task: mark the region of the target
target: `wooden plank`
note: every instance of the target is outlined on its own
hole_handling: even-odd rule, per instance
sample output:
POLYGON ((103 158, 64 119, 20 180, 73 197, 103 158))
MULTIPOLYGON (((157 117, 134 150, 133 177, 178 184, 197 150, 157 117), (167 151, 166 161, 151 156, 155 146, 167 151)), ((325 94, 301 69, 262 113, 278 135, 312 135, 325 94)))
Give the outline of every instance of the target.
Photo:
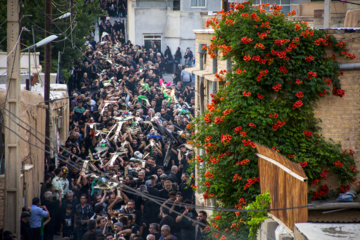
MULTIPOLYGON (((287 208, 303 206, 307 206, 307 183, 298 179, 307 178, 301 166, 290 161, 276 152, 262 146, 257 145, 258 151, 266 157, 264 158, 271 158, 277 162, 262 159, 260 156, 258 160, 260 179, 260 185, 261 193, 264 193, 267 189, 270 193, 271 197, 271 208, 287 208), (295 176, 297 173, 301 178, 295 176), (281 164, 282 165, 276 164, 276 162, 281 164), (294 176, 293 172, 296 173, 294 176)), ((293 230, 294 228, 294 223, 301 222, 307 222, 308 218, 308 212, 307 208, 299 208, 293 209, 272 211, 271 214, 282 221, 287 227, 293 230)))
POLYGON ((306 175, 301 166, 300 165, 290 161, 283 156, 281 155, 277 152, 271 149, 270 149, 258 144, 256 144, 257 151, 261 154, 262 154, 277 161, 283 165, 290 169, 301 176, 306 177, 306 175))

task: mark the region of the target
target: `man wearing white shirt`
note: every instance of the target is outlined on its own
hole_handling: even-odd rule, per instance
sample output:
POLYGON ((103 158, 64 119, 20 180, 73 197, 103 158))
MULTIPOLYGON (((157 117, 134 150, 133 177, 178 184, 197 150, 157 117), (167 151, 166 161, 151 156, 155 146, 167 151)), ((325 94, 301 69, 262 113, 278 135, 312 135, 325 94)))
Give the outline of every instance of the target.
POLYGON ((67 178, 68 174, 68 170, 66 168, 62 168, 61 173, 62 171, 62 176, 60 180, 61 184, 62 192, 61 191, 62 196, 60 197, 64 198, 65 194, 68 192, 69 188, 69 180, 67 178))
POLYGON ((62 179, 61 181, 62 174, 62 170, 61 168, 57 168, 56 170, 55 168, 55 175, 56 175, 52 181, 53 190, 54 188, 55 190, 55 195, 57 199, 59 199, 59 195, 58 193, 59 189, 62 189, 62 179))

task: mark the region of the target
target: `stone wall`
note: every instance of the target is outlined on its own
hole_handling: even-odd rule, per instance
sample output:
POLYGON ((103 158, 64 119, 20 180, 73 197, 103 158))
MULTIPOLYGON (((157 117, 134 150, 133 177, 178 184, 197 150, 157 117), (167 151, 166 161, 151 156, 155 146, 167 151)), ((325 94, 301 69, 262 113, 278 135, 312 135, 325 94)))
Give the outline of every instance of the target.
MULTIPOLYGON (((40 149, 27 143, 22 140, 19 140, 20 144, 20 153, 22 164, 22 176, 21 180, 23 183, 23 189, 25 194, 23 200, 25 205, 30 206, 33 197, 40 197, 40 183, 43 182, 44 176, 44 151, 42 150, 44 146, 41 142, 45 141, 44 135, 45 133, 45 111, 42 94, 26 91, 21 91, 20 96, 20 119, 26 123, 19 122, 21 125, 25 127, 25 129, 20 128, 20 136, 31 143, 40 147, 40 149), (34 133, 36 137, 30 133, 28 132, 34 133), (33 129, 26 125, 29 124, 33 129)), ((4 193, 4 175, 0 175, 0 229, 3 229, 4 217, 4 193)), ((3 105, 7 91, 2 89, 0 92, 0 104, 3 105)), ((2 114, 7 122, 5 114, 8 115, 8 111, 2 114)))

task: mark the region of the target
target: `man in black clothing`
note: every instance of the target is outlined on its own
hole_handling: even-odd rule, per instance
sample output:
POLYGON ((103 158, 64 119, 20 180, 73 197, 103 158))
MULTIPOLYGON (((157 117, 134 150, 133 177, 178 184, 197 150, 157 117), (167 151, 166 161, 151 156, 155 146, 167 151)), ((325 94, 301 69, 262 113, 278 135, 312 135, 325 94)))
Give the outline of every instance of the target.
POLYGON ((155 236, 155 239, 157 240, 161 237, 159 224, 155 223, 151 223, 149 227, 149 233, 155 236))
MULTIPOLYGON (((56 227, 55 224, 56 224, 55 220, 57 216, 56 215, 56 211, 61 203, 61 197, 59 197, 59 201, 54 197, 51 191, 47 191, 44 195, 45 201, 44 199, 43 205, 45 205, 49 212, 51 220, 45 225, 44 230, 44 235, 43 239, 46 240, 53 240, 54 234, 56 229, 54 228, 56 227)), ((61 196, 61 189, 59 189, 59 196, 61 196)))
POLYGON ((207 218, 207 213, 204 211, 200 211, 197 217, 198 222, 202 223, 201 225, 197 223, 196 222, 195 229, 195 240, 198 240, 207 239, 206 237, 208 234, 208 232, 204 231, 206 225, 208 225, 207 218))
POLYGON ((68 190, 65 196, 67 198, 64 200, 62 205, 63 211, 64 214, 66 210, 66 208, 69 204, 70 205, 72 206, 72 210, 74 213, 76 205, 79 203, 78 199, 75 197, 73 191, 69 190, 69 192, 68 190))
POLYGON ((160 209, 160 213, 162 218, 159 224, 161 229, 162 226, 165 225, 169 226, 172 232, 172 234, 175 228, 175 223, 174 219, 170 216, 169 210, 163 206, 160 209))
POLYGON ((141 225, 141 219, 142 221, 141 213, 139 211, 135 210, 135 201, 131 199, 128 202, 126 207, 125 208, 125 213, 128 214, 135 214, 136 216, 136 223, 137 225, 141 225))
MULTIPOLYGON (((143 200, 144 201, 143 204, 144 205, 143 212, 143 217, 142 222, 147 225, 144 227, 148 227, 151 223, 158 223, 159 221, 158 217, 159 211, 159 207, 152 201, 151 201, 144 197, 143 200)), ((148 194, 147 190, 143 192, 146 194, 148 194)))
POLYGON ((98 233, 96 231, 96 222, 94 220, 90 220, 88 223, 88 230, 83 236, 82 240, 96 240, 96 236, 98 233))
POLYGON ((189 200, 193 201, 194 196, 194 192, 191 186, 190 187, 189 179, 189 175, 185 173, 183 173, 181 179, 181 183, 179 187, 180 192, 182 192, 184 201, 185 200, 189 200))
POLYGON ((168 180, 172 181, 174 183, 179 183, 179 178, 178 180, 177 174, 179 170, 177 166, 175 165, 171 167, 171 172, 168 176, 168 180))
POLYGON ((22 212, 21 217, 21 240, 32 240, 32 231, 29 222, 30 213, 26 212, 22 212))
POLYGON ((162 198, 167 199, 169 198, 169 194, 172 189, 172 182, 170 180, 166 180, 164 184, 164 189, 163 189, 159 192, 159 196, 162 198))
POLYGON ((161 118, 166 119, 168 122, 171 118, 167 113, 166 109, 164 108, 162 108, 161 111, 161 118))

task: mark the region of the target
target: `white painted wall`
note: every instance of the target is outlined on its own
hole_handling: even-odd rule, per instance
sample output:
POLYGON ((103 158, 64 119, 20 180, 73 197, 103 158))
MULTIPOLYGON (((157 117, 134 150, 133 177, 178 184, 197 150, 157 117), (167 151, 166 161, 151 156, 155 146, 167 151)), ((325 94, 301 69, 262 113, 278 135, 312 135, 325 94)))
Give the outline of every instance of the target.
MULTIPOLYGON (((31 72, 37 72, 37 70, 40 72, 42 71, 42 67, 39 60, 40 52, 31 52, 30 55, 30 60, 31 72), (36 69, 35 64, 35 60, 37 65, 37 69, 36 69)), ((28 73, 29 63, 29 56, 28 52, 22 52, 20 56, 20 69, 21 73, 28 73)), ((0 52, 0 75, 5 75, 7 71, 7 52, 0 52)))
POLYGON ((208 17, 202 13, 210 11, 219 11, 221 8, 221 1, 217 0, 207 0, 207 8, 190 8, 190 0, 181 1, 181 11, 173 11, 170 5, 164 0, 160 0, 156 1, 152 0, 128 0, 128 26, 129 40, 138 45, 144 45, 144 35, 162 35, 162 52, 164 52, 166 46, 170 47, 172 54, 175 54, 176 48, 180 46, 182 55, 184 55, 186 48, 189 47, 195 55, 196 51, 195 44, 195 35, 193 32, 194 29, 201 29, 205 27, 205 22, 208 17))

